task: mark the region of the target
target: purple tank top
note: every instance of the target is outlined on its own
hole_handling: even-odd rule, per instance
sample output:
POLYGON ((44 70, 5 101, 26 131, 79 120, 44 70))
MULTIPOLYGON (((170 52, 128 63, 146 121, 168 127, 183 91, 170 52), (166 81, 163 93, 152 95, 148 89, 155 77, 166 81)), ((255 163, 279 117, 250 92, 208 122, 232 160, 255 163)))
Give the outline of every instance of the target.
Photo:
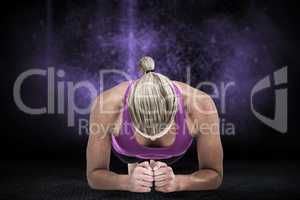
POLYGON ((124 103, 122 123, 121 129, 119 134, 116 138, 112 133, 112 146, 116 152, 123 155, 135 157, 145 159, 168 159, 172 157, 179 156, 185 153, 188 149, 192 143, 193 139, 188 130, 185 120, 185 110, 182 95, 177 87, 173 82, 173 88, 179 100, 178 110, 175 116, 176 128, 176 135, 175 140, 170 146, 164 147, 148 147, 141 144, 136 141, 133 130, 135 129, 131 125, 132 123, 130 115, 127 104, 127 100, 130 89, 134 81, 132 81, 129 85, 125 92, 124 99, 124 103))

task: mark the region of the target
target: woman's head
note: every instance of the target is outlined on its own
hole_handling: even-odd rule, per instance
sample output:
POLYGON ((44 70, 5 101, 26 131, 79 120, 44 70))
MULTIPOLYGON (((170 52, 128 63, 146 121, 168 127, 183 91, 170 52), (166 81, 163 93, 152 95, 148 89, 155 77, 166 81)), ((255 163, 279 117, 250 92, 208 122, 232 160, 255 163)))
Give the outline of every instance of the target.
POLYGON ((172 125, 178 108, 177 101, 177 97, 175 92, 173 88, 172 82, 165 76, 161 74, 154 72, 155 66, 153 59, 150 57, 142 57, 139 62, 139 66, 144 73, 142 77, 141 77, 134 83, 132 91, 129 95, 128 106, 131 117, 135 130, 140 134, 145 137, 153 140, 162 136, 169 131, 168 130, 172 125))

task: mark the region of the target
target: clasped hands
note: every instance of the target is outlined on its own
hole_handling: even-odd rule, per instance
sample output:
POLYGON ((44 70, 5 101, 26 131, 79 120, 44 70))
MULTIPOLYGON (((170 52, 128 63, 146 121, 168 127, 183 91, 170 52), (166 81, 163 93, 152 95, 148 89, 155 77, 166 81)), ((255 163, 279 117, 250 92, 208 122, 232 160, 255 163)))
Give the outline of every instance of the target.
POLYGON ((172 168, 165 163, 163 162, 158 161, 150 160, 150 162, 146 161, 143 162, 138 164, 137 165, 132 171, 129 176, 129 190, 133 192, 150 192, 152 186, 156 191, 163 192, 173 192, 177 190, 178 188, 178 184, 176 181, 176 177, 174 173, 172 168))

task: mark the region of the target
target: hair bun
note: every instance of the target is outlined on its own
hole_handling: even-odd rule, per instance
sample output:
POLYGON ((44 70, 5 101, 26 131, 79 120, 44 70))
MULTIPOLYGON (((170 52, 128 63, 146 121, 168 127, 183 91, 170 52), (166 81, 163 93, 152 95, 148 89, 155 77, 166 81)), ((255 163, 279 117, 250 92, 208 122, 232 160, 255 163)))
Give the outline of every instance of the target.
POLYGON ((144 71, 142 72, 147 73, 149 71, 154 71, 155 69, 155 64, 154 60, 150 57, 148 56, 144 56, 146 57, 142 57, 139 61, 139 67, 144 71))

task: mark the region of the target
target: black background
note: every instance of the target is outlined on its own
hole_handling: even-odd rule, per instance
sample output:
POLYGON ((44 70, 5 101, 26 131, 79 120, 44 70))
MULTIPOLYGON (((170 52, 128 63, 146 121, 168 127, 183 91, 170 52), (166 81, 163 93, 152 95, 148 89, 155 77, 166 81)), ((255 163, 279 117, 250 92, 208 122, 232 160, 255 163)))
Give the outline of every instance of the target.
MULTIPOLYGON (((2 67, 1 79, 2 93, 2 133, 1 138, 2 158, 11 159, 57 159, 72 158, 83 160, 87 137, 86 135, 78 136, 76 128, 68 128, 62 116, 57 114, 32 116, 24 113, 18 109, 13 100, 13 84, 17 77, 25 68, 29 68, 28 61, 34 57, 34 53, 46 48, 46 44, 34 44, 29 40, 33 34, 30 28, 46 18, 45 1, 27 1, 15 3, 11 2, 2 7, 1 18, 3 22, 1 27, 2 39, 1 47, 2 51, 1 57, 2 67), (9 148, 9 153, 5 149, 9 148)), ((265 12, 273 21, 284 35, 284 39, 288 41, 290 45, 284 51, 283 57, 279 58, 278 66, 284 64, 289 66, 288 77, 288 96, 289 108, 288 117, 288 133, 281 134, 259 122, 252 116, 250 120, 248 129, 243 129, 244 133, 233 136, 223 136, 223 142, 226 159, 298 159, 299 144, 296 126, 297 118, 296 105, 297 101, 298 49, 298 17, 296 13, 296 6, 290 2, 280 1, 260 1, 255 4, 260 9, 265 8, 265 12)), ((178 7, 186 6, 187 8, 178 9, 176 13, 179 18, 196 21, 216 13, 228 13, 237 18, 241 17, 251 1, 213 1, 207 6, 204 2, 188 1, 179 3, 178 7)), ((68 2, 54 1, 53 7, 55 11, 54 28, 59 27, 60 20, 62 20, 68 2)), ((31 95, 35 99, 39 99, 40 87, 33 84, 25 87, 24 98, 31 95), (34 91, 39 92, 35 97, 34 91)), ((272 116, 273 109, 268 109, 266 115, 272 116)), ((87 4, 79 1, 74 1, 78 5, 87 4)), ((117 0, 112 10, 117 9, 117 0)), ((269 102, 273 103, 271 97, 269 102)), ((267 107, 268 103, 262 106, 267 107)), ((38 37, 47 37, 42 35, 38 37)))
MULTIPOLYGON (((34 1, 8 1, 2 4, 1 9, 1 94, 1 105, 2 109, 1 129, 0 162, 14 161, 18 164, 22 161, 35 160, 37 164, 45 160, 56 161, 60 160, 84 166, 85 160, 85 151, 88 135, 77 135, 77 127, 67 128, 65 117, 57 114, 32 116, 24 113, 18 109, 13 100, 13 84, 19 74, 33 64, 37 67, 44 62, 31 62, 32 58, 47 48, 47 43, 40 43, 36 44, 31 41, 33 28, 47 18, 45 1, 34 1)), ((249 1, 216 1, 191 1, 177 1, 176 8, 176 17, 182 21, 188 21, 196 24, 203 19, 218 14, 226 14, 237 20, 243 17, 246 10, 254 4, 256 9, 263 10, 264 14, 268 16, 280 31, 285 44, 284 49, 280 49, 281 54, 274 61, 277 66, 288 65, 288 131, 285 135, 277 132, 258 121, 253 115, 249 117, 250 113, 235 120, 240 121, 247 120, 248 125, 242 128, 242 132, 234 136, 222 136, 225 159, 225 162, 232 160, 254 163, 258 160, 267 161, 284 161, 297 163, 300 149, 298 131, 298 92, 299 80, 298 76, 299 66, 299 16, 298 8, 293 1, 249 1)), ((109 15, 117 15, 120 2, 115 0, 110 3, 103 1, 53 1, 53 32, 58 31, 68 9, 67 5, 71 2, 79 7, 95 3, 107 5, 109 15)), ((30 100, 34 99, 38 102, 43 102, 40 96, 35 94, 35 89, 39 90, 44 86, 29 84, 23 95, 30 100)), ((59 62, 68 62, 68 56, 58 56, 55 62, 44 61, 53 66, 59 62)), ((46 31, 41 29, 36 37, 46 40, 46 31)), ((195 160, 195 150, 193 147, 187 156, 195 160)), ((274 102, 271 97, 268 103, 261 106, 272 108, 274 102)), ((152 1, 167 9, 170 2, 159 3, 152 1)), ((265 76, 264 69, 257 68, 258 73, 262 71, 260 78, 265 76)), ((266 109, 266 115, 272 116, 272 109, 266 109)), ((112 161, 121 164, 114 157, 112 161)), ((76 65, 75 61, 70 63, 76 65)))

